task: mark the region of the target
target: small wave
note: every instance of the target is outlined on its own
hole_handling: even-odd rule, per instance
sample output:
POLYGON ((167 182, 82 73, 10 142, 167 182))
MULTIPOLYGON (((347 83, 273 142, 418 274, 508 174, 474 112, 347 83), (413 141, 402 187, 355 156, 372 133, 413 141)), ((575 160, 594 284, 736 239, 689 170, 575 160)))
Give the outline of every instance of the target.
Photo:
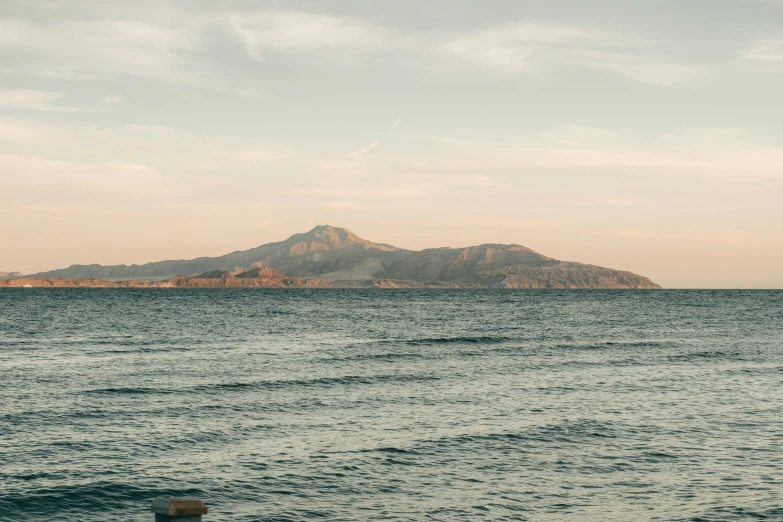
POLYGON ((651 462, 662 462, 662 461, 678 459, 679 458, 677 455, 669 453, 657 451, 650 451, 642 453, 642 458, 647 460, 651 462))
POLYGON ((155 345, 150 344, 149 347, 130 349, 122 349, 100 350, 87 351, 82 354, 92 356, 115 355, 154 354, 164 354, 170 352, 184 352, 191 351, 193 348, 182 346, 178 347, 172 346, 165 346, 151 347, 155 345))
POLYGON ((352 375, 337 377, 328 377, 312 379, 281 380, 219 383, 199 385, 186 388, 173 389, 169 388, 133 387, 119 387, 92 389, 80 393, 103 395, 150 395, 161 394, 218 392, 251 390, 256 389, 276 389, 345 386, 379 384, 384 383, 434 381, 441 378, 428 375, 408 375, 387 374, 383 375, 366 376, 352 375))
POLYGON ((463 337, 444 337, 426 338, 410 339, 405 341, 406 344, 413 346, 440 344, 491 344, 508 342, 514 339, 503 337, 485 336, 463 337))
POLYGON ((94 394, 103 394, 110 395, 114 394, 123 395, 135 395, 158 394, 174 393, 177 390, 155 388, 133 387, 116 387, 114 388, 105 388, 88 390, 83 393, 94 394))
POLYGON ((377 452, 397 454, 414 454, 418 453, 418 452, 401 448, 393 447, 383 447, 370 450, 362 450, 362 452, 377 452))
POLYGON ((281 389, 303 387, 323 387, 359 385, 370 385, 384 383, 430 381, 440 380, 439 377, 427 375, 388 375, 363 376, 353 375, 337 377, 329 377, 301 380, 284 380, 224 383, 196 386, 188 390, 197 392, 254 389, 281 389))
POLYGON ((737 360, 741 354, 737 352, 707 351, 702 352, 698 352, 682 354, 672 355, 666 357, 667 360, 673 362, 689 362, 694 360, 707 359, 712 359, 731 358, 737 360))
POLYGON ((37 473, 21 474, 15 475, 11 475, 7 476, 8 479, 13 480, 25 481, 44 480, 57 480, 65 478, 63 475, 57 475, 49 473, 43 472, 39 472, 37 473))
POLYGON ((322 359, 331 362, 340 361, 375 361, 411 359, 415 359, 424 358, 424 355, 417 353, 409 353, 389 353, 367 354, 362 354, 340 357, 327 357, 322 359))
POLYGON ((654 349, 668 347, 674 347, 679 346, 680 341, 672 340, 637 340, 635 341, 612 341, 596 342, 588 344, 580 343, 560 343, 553 346, 552 348, 560 350, 589 351, 614 350, 628 348, 639 348, 654 349))
POLYGON ((521 442, 527 442, 536 443, 540 442, 583 443, 594 443, 596 439, 612 439, 618 437, 618 427, 612 423, 585 420, 573 422, 569 421, 541 426, 533 427, 524 431, 495 433, 475 433, 461 434, 429 441, 434 444, 441 446, 457 445, 478 443, 483 444, 487 443, 512 444, 517 445, 521 442))
POLYGON ((737 368, 725 370, 725 373, 730 374, 734 374, 761 375, 768 374, 783 373, 783 367, 763 367, 759 368, 737 368))
POLYGON ((693 522, 713 522, 719 520, 780 520, 783 516, 783 507, 778 507, 763 511, 757 511, 739 506, 720 506, 708 510, 701 515, 696 516, 686 519, 680 519, 678 520, 693 522))

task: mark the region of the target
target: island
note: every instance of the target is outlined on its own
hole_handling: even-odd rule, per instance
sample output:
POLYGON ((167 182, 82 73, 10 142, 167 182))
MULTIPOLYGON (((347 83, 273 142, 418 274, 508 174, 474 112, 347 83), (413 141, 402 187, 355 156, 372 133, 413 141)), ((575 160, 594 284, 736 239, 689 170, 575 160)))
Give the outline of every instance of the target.
POLYGON ((519 289, 661 289, 648 278, 631 272, 551 258, 518 244, 486 244, 461 248, 434 248, 416 251, 364 240, 347 229, 324 225, 281 241, 216 257, 204 257, 188 260, 169 260, 136 265, 76 265, 52 271, 0 280, 0 287, 34 287, 179 288, 194 287, 217 288, 496 288, 519 289))

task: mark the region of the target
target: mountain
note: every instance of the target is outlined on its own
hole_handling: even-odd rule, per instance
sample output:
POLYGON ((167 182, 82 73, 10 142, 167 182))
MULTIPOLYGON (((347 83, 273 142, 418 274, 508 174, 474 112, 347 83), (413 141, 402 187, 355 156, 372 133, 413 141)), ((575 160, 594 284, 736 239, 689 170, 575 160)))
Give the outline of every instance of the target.
POLYGON ((23 276, 24 275, 20 272, 4 272, 0 271, 0 280, 9 279, 10 279, 23 276))
POLYGON ((628 272, 579 263, 556 260, 519 245, 487 244, 464 248, 439 248, 413 251, 364 240, 348 230, 327 225, 316 227, 308 232, 294 235, 284 241, 266 244, 249 250, 233 252, 220 257, 162 261, 138 265, 79 265, 29 276, 36 278, 98 278, 111 280, 126 279, 167 279, 179 275, 191 276, 201 274, 198 279, 212 279, 211 274, 219 274, 218 279, 242 279, 242 273, 252 269, 277 271, 290 278, 315 279, 346 287, 378 286, 399 287, 409 286, 510 288, 661 288, 647 278, 628 272))

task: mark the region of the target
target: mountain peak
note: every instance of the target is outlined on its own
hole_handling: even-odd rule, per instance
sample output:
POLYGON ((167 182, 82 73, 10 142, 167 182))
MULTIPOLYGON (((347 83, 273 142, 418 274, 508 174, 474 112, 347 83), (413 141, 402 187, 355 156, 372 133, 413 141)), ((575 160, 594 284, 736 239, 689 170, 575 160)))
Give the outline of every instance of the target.
POLYGON ((339 227, 335 227, 330 225, 318 225, 305 234, 320 238, 335 240, 336 239, 345 240, 364 241, 363 239, 347 229, 339 227))
POLYGON ((335 227, 331 225, 325 224, 327 225, 318 225, 314 227, 314 228, 310 230, 311 233, 323 231, 335 231, 339 230, 348 232, 346 231, 348 230, 340 227, 335 227))
POLYGON ((389 245, 373 243, 360 237, 347 229, 330 225, 318 225, 308 232, 294 235, 289 238, 288 242, 292 242, 297 244, 304 243, 308 246, 306 250, 326 250, 347 248, 354 247, 362 247, 366 249, 376 249, 386 251, 397 250, 397 248, 389 245))

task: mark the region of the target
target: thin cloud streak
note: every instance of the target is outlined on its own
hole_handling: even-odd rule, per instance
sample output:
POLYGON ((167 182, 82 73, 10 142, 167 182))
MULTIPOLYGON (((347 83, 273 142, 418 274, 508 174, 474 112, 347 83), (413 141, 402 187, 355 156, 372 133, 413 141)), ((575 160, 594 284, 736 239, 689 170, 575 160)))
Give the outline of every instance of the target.
POLYGON ((363 155, 368 152, 377 147, 380 143, 376 141, 360 149, 351 153, 350 157, 360 161, 364 161, 363 155))

